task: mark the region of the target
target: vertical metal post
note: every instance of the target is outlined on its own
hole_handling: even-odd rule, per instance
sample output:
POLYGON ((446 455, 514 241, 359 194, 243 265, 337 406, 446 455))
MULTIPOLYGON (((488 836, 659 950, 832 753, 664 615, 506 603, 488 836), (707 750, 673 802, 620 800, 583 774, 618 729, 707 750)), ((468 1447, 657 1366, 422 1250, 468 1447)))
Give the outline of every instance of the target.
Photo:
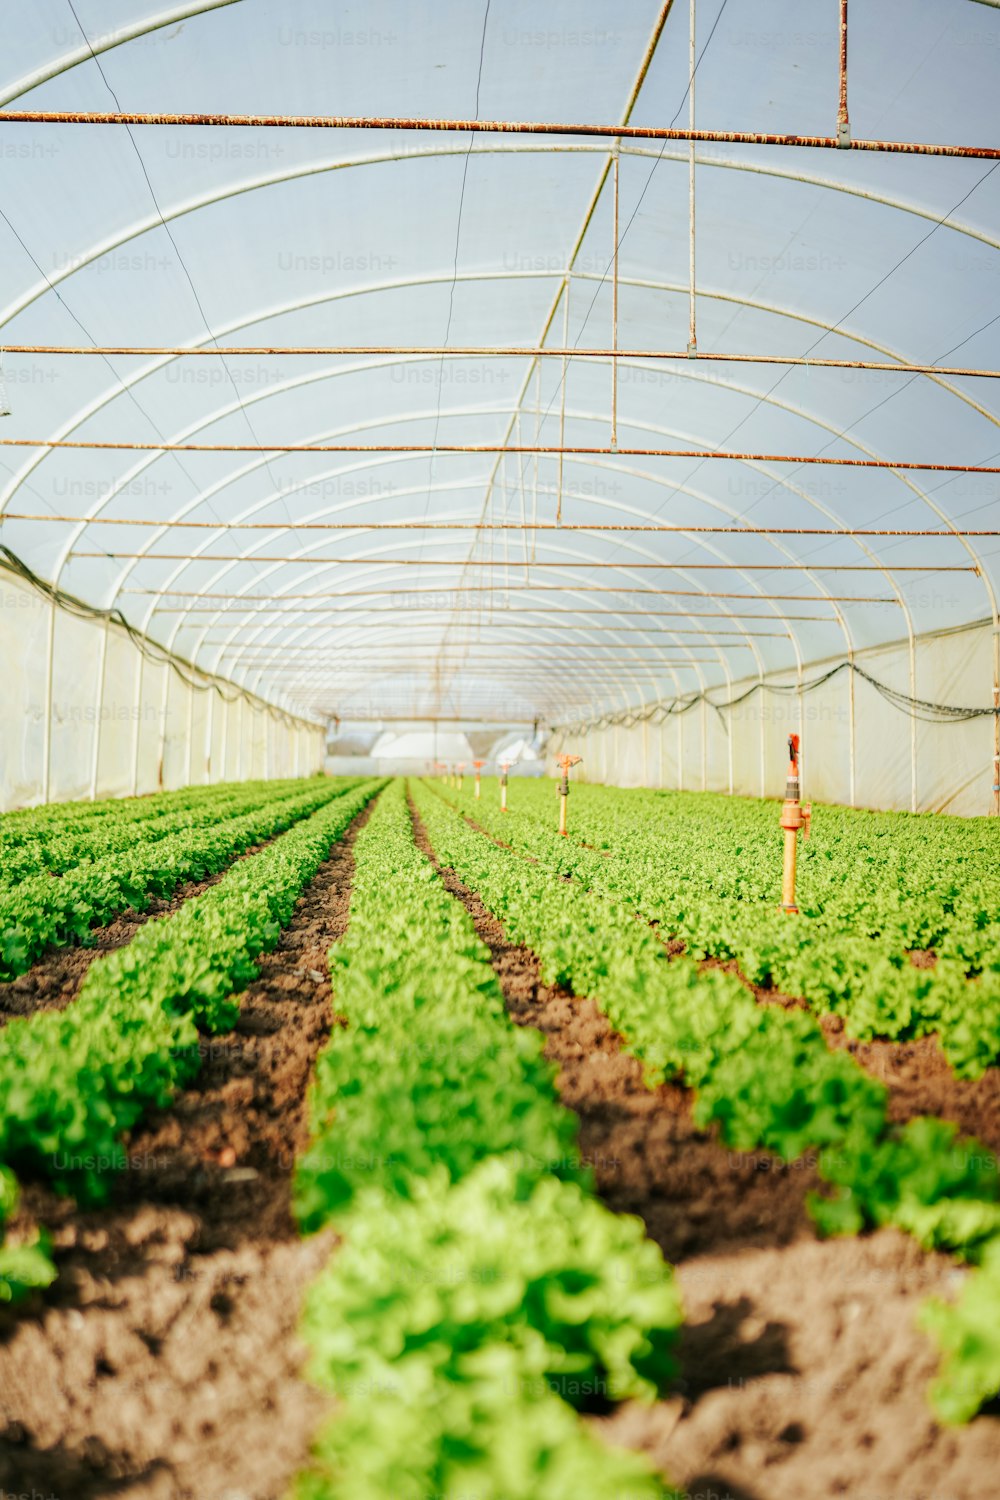
POLYGON ((43 728, 43 762, 42 801, 46 804, 50 802, 51 786, 52 732, 54 684, 54 648, 57 604, 53 597, 49 614, 46 655, 45 701, 43 728))
POLYGON ((185 763, 184 784, 189 787, 192 782, 192 764, 194 713, 194 707, 196 687, 193 677, 188 684, 188 690, 185 733, 185 763))
POLYGON ((641 723, 642 741, 642 772, 643 784, 644 788, 649 786, 648 743, 648 720, 644 718, 641 723))
POLYGON ((142 695, 143 697, 145 657, 143 651, 136 647, 138 655, 135 688, 135 711, 132 756, 131 796, 138 795, 139 763, 143 710, 142 695))
POLYGON ((612 284, 612 354, 611 425, 610 445, 613 450, 617 445, 618 365, 619 279, 618 265, 619 253, 619 197, 620 157, 617 141, 613 153, 613 237, 612 284))
POLYGON ((852 648, 848 655, 848 709, 849 731, 849 806, 856 806, 856 715, 855 690, 854 653, 852 648))
POLYGON ((994 815, 1000 815, 1000 627, 994 619, 993 634, 993 704, 994 708, 992 809, 994 815))
MULTIPOLYGON (((565 424, 567 393, 568 360, 565 354, 562 359, 562 376, 560 398, 559 454, 557 472, 557 496, 556 523, 561 525, 562 515, 564 469, 565 424)), ((571 278, 568 274, 564 279, 564 294, 563 345, 564 350, 568 348, 571 278)))
POLYGON ((214 726, 215 688, 209 685, 207 702, 205 732, 205 767, 204 780, 205 784, 210 784, 212 779, 212 742, 214 726))
MULTIPOLYGON (((800 738, 804 733, 804 698, 802 680, 802 670, 801 661, 799 661, 796 668, 797 684, 797 691, 796 698, 798 714, 798 730, 800 738)), ((804 769, 800 763, 799 771, 800 789, 804 784, 804 769)))
MULTIPOLYGON (((918 804, 917 757, 917 730, 915 717, 911 714, 910 721, 911 796, 911 811, 916 813, 918 804)), ((909 690, 911 699, 915 699, 917 691, 916 656, 916 643, 911 629, 909 640, 909 690)))
POLYGON ((707 761, 707 730, 708 726, 707 715, 707 700, 702 695, 700 712, 701 718, 701 789, 704 793, 708 788, 707 761))
POLYGON ((221 768, 221 780, 225 781, 229 778, 228 757, 229 724, 232 711, 232 704, 223 697, 220 699, 223 712, 222 729, 222 741, 220 754, 221 768))
POLYGON ((837 121, 837 132, 838 146, 850 149, 851 141, 848 112, 847 89, 848 80, 847 65, 848 31, 848 0, 840 0, 839 47, 839 101, 837 121))
MULTIPOLYGON (((689 328, 688 353, 694 355, 697 351, 696 314, 696 240, 695 193, 695 143, 693 139, 689 143, 689 328)), ((695 127, 696 28, 696 0, 690 0, 689 49, 689 128, 693 131, 695 127)))
POLYGON ((677 721, 677 754, 678 758, 677 779, 677 791, 683 791, 684 787, 683 764, 684 747, 683 724, 683 715, 678 706, 677 721))
POLYGON ((244 769, 245 761, 245 740, 246 736, 245 723, 246 698, 241 693, 238 700, 237 739, 237 780, 243 781, 245 773, 244 769))
MULTIPOLYGON (((541 369, 542 363, 540 359, 536 364, 535 403, 535 447, 541 446, 541 386, 542 382, 541 369)), ((534 527, 538 521, 538 490, 540 457, 537 452, 534 456, 531 503, 531 519, 534 527)), ((536 556, 537 540, 538 532, 532 529, 530 541, 526 535, 524 540, 525 556, 525 584, 529 582, 527 562, 534 563, 536 556)))
POLYGON ((157 783, 161 789, 165 784, 165 756, 167 737, 167 722, 169 710, 169 695, 171 671, 169 664, 165 662, 163 667, 164 675, 163 690, 161 695, 160 724, 158 739, 157 783))
POLYGON ((764 709, 765 705, 763 672, 760 676, 760 685, 758 697, 760 706, 759 721, 759 794, 762 799, 766 796, 766 761, 765 738, 765 718, 764 709))
POLYGON ((103 705, 106 675, 106 666, 110 625, 106 618, 103 624, 99 654, 97 683, 95 697, 96 714, 92 747, 92 755, 90 789, 90 800, 96 800, 99 777, 99 770, 103 715, 103 705))

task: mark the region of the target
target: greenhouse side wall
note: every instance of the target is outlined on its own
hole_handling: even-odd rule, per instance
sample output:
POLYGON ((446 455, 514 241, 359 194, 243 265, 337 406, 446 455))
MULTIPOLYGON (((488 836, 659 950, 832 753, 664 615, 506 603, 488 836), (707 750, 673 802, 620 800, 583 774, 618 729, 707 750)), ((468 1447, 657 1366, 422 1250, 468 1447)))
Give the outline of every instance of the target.
POLYGON ((324 730, 230 689, 223 692, 189 671, 187 681, 167 663, 149 659, 123 630, 98 620, 78 619, 20 581, 0 576, 0 661, 4 670, 0 700, 0 812, 44 802, 48 761, 48 799, 54 801, 93 797, 117 797, 225 780, 270 779, 314 774, 323 768, 324 730), (54 624, 51 655, 51 714, 48 750, 46 744, 50 627, 54 624))
MULTIPOLYGON (((757 681, 749 678, 694 702, 660 722, 563 725, 552 734, 547 750, 550 771, 555 771, 555 756, 565 750, 584 757, 573 775, 582 780, 612 784, 778 797, 784 792, 788 734, 799 733, 802 746, 803 795, 821 801, 873 808, 943 812, 972 817, 993 811, 994 747, 993 683, 995 638, 991 622, 915 639, 855 654, 856 666, 883 687, 930 704, 985 710, 978 718, 945 722, 919 706, 915 713, 895 705, 861 675, 842 668, 820 685, 799 694, 795 672, 764 677, 765 685, 728 709, 716 706, 747 693, 757 681)), ((816 663, 802 669, 802 682, 822 677, 839 662, 816 663)))

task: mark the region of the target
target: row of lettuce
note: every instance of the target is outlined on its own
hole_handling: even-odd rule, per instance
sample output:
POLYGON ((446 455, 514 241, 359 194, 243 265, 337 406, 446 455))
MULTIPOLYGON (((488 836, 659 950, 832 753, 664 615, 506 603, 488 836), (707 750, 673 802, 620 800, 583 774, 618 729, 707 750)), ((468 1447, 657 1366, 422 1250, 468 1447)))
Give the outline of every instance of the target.
POLYGON ((20 849, 20 876, 0 879, 0 981, 12 979, 28 970, 49 949, 92 942, 93 932, 130 907, 142 912, 154 898, 170 897, 183 882, 200 881, 217 873, 252 846, 278 835, 321 806, 330 794, 330 781, 316 780, 217 788, 177 811, 172 801, 138 822, 127 807, 120 822, 112 811, 94 820, 103 831, 98 843, 90 842, 91 856, 68 832, 54 839, 48 865, 28 873, 24 867, 41 856, 31 841, 20 849))
POLYGON ((61 820, 51 808, 45 808, 45 819, 24 817, 9 828, 10 818, 0 819, 0 891, 7 890, 23 881, 43 874, 60 875, 127 849, 135 844, 156 842, 174 833, 191 832, 268 800, 289 796, 303 790, 302 780, 264 783, 221 784, 108 803, 98 802, 83 805, 90 810, 89 817, 79 811, 77 803, 67 805, 73 815, 61 820))
MULTIPOLYGON (((128 945, 94 960, 76 999, 68 1008, 11 1020, 0 1033, 0 1230, 16 1209, 16 1174, 44 1179, 88 1204, 103 1201, 125 1159, 121 1139, 148 1107, 164 1105, 199 1070, 201 1055, 200 1035, 231 1030, 239 1008, 233 997, 255 977, 257 957, 274 947, 302 891, 341 834, 380 786, 379 782, 315 782, 293 799, 277 798, 242 818, 237 842, 230 828, 223 846, 233 851, 288 829, 253 858, 234 864, 220 880, 172 914, 142 925, 128 945)), ((48 1284, 54 1274, 41 1241, 0 1247, 0 1300, 10 1300, 27 1286, 48 1284)))
POLYGON ((310 1101, 312 1144, 298 1165, 295 1202, 304 1231, 335 1225, 344 1242, 308 1297, 304 1324, 314 1380, 338 1397, 338 1411, 318 1438, 312 1467, 297 1480, 297 1500, 424 1500, 428 1495, 558 1500, 575 1493, 597 1500, 653 1500, 665 1491, 642 1456, 607 1448, 592 1436, 573 1410, 657 1393, 671 1377, 680 1310, 672 1273, 636 1219, 613 1214, 596 1201, 578 1155, 575 1118, 559 1104, 539 1033, 512 1026, 486 950, 465 911, 417 848, 402 785, 396 782, 383 794, 357 841, 348 933, 330 952, 335 1002, 349 1024, 336 1030, 320 1059, 310 1101))
MULTIPOLYGON (((818 1023, 808 1012, 761 1005, 735 975, 702 967, 689 955, 669 959, 664 945, 631 906, 604 891, 553 878, 551 866, 498 846, 475 829, 434 789, 422 784, 414 793, 434 849, 500 920, 509 939, 538 953, 544 978, 595 1000, 644 1065, 650 1083, 676 1077, 695 1090, 695 1122, 717 1126, 725 1143, 739 1151, 764 1149, 790 1162, 815 1150, 826 1190, 812 1197, 810 1209, 820 1231, 831 1235, 891 1224, 913 1234, 924 1247, 949 1251, 979 1268, 969 1275, 957 1304, 930 1303, 921 1316, 946 1353, 933 1395, 934 1407, 944 1420, 963 1421, 1000 1388, 1000 1337, 988 1330, 1000 1327, 1000 1177, 994 1157, 978 1141, 958 1138, 955 1125, 923 1116, 898 1129, 887 1122, 887 1091, 846 1053, 830 1051, 818 1023)), ((518 842, 517 823, 510 816, 503 824, 504 836, 518 842)))
MULTIPOLYGON (((800 842, 797 894, 803 922, 787 922, 780 911, 781 837, 776 804, 713 796, 624 790, 582 784, 571 789, 570 838, 558 837, 553 782, 518 781, 509 798, 510 813, 501 815, 494 784, 486 781, 474 815, 490 832, 545 861, 552 869, 612 894, 699 956, 736 960, 750 983, 805 999, 814 1010, 841 1015, 850 1037, 908 1039, 936 1032, 957 1076, 978 1078, 1000 1055, 1000 825, 989 819, 972 820, 817 808, 810 840, 800 842), (908 954, 933 951, 934 966, 914 966, 908 954)), ((471 812, 472 795, 466 790, 447 794, 471 812)))

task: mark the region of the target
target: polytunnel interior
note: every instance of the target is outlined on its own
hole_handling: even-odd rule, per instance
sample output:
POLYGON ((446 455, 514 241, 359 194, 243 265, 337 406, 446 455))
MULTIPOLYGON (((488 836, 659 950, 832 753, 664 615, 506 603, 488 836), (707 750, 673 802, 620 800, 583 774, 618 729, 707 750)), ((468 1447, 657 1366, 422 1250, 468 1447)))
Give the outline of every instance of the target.
POLYGON ((346 4, 244 0, 169 6, 44 0, 7 17, 0 84, 3 602, 0 636, 9 673, 0 776, 3 805, 318 766, 327 726, 531 728, 548 750, 575 749, 592 778, 778 795, 786 731, 800 730, 813 795, 869 805, 984 813, 996 809, 1000 248, 998 6, 972 1, 739 5, 723 0, 532 5, 513 0, 346 4), (248 117, 249 123, 195 123, 204 115, 248 117))

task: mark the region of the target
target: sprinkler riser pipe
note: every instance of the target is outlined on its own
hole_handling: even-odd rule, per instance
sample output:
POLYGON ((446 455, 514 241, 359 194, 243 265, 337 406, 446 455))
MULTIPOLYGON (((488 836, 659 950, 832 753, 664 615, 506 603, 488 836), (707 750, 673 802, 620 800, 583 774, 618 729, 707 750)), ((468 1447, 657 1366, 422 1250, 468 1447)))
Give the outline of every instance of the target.
MULTIPOLYGON (((797 914, 799 909, 795 901, 797 862, 797 830, 790 827, 783 820, 784 834, 784 849, 782 891, 782 910, 791 914, 797 914)), ((797 812, 797 804, 793 804, 797 812)))
POLYGON ((793 734, 788 737, 789 761, 786 783, 786 790, 779 824, 784 831, 784 841, 781 908, 786 913, 797 914, 799 910, 796 901, 797 847, 798 834, 801 829, 805 838, 809 836, 811 817, 811 805, 804 806, 800 803, 799 748, 799 735, 793 734))
POLYGON ((557 786, 560 804, 559 823, 558 833, 562 836, 567 836, 567 815, 566 811, 569 788, 569 771, 571 766, 580 762, 581 756, 565 754, 556 758, 562 769, 562 775, 557 786))

